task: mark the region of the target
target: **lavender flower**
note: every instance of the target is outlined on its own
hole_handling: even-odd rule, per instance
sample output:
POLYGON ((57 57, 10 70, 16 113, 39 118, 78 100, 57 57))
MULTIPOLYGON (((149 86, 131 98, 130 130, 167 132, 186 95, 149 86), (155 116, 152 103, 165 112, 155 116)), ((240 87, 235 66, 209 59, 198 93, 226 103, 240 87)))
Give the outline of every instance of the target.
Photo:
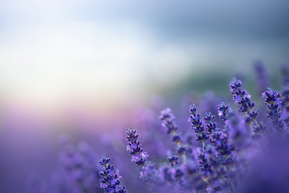
POLYGON ((265 68, 264 67, 263 63, 260 61, 258 61, 254 63, 254 68, 256 76, 257 83, 259 91, 259 93, 262 93, 268 88, 269 84, 269 80, 268 75, 265 68))
POLYGON ((167 158, 171 167, 172 168, 167 171, 167 174, 171 175, 171 179, 173 179, 175 183, 176 181, 180 182, 181 178, 183 177, 184 173, 181 168, 180 168, 178 164, 179 164, 178 161, 178 156, 174 155, 176 154, 171 154, 171 156, 167 158))
POLYGON ((287 111, 285 112, 289 113, 289 85, 285 87, 284 87, 282 91, 282 98, 281 96, 282 102, 282 107, 287 111))
POLYGON ((216 131, 217 127, 217 126, 216 122, 214 122, 212 121, 216 118, 215 117, 214 115, 211 115, 211 111, 208 115, 206 112, 204 119, 204 120, 208 122, 207 126, 206 124, 207 134, 211 135, 209 134, 211 134, 216 131))
POLYGON ((256 136, 259 134, 254 132, 253 124, 252 126, 253 120, 256 124, 257 127, 258 125, 257 118, 259 111, 258 109, 254 111, 255 103, 250 100, 251 97, 247 91, 242 88, 242 83, 240 80, 236 80, 234 79, 230 84, 230 86, 231 92, 235 101, 235 103, 238 103, 239 105, 239 111, 242 112, 246 112, 247 116, 245 120, 245 122, 249 125, 250 125, 252 133, 254 133, 255 135, 252 134, 252 138, 258 139, 261 136, 256 136))
POLYGON ((66 178, 67 183, 70 183, 71 185, 69 188, 71 191, 76 189, 76 190, 84 192, 88 192, 92 184, 96 184, 95 183, 96 178, 91 180, 91 176, 94 176, 95 169, 94 165, 90 165, 89 161, 71 144, 68 138, 68 137, 63 135, 59 137, 59 141, 62 149, 59 155, 60 162, 63 169, 64 175, 66 178))
POLYGON ((255 103, 251 102, 250 98, 251 96, 247 91, 242 88, 242 83, 240 80, 236 80, 234 79, 230 84, 231 93, 232 93, 234 101, 239 104, 239 111, 242 112, 249 112, 250 114, 250 110, 254 109, 255 103))
POLYGON ((178 156, 175 156, 175 154, 171 154, 170 158, 169 156, 168 158, 169 164, 170 162, 171 167, 175 167, 173 166, 178 165, 178 156))
POLYGON ((203 120, 204 119, 201 119, 200 115, 197 111, 197 109, 195 105, 189 107, 189 110, 191 114, 189 118, 189 121, 191 121, 191 125, 192 129, 194 129, 197 138, 195 139, 199 142, 202 142, 204 147, 204 144, 209 137, 205 132, 205 124, 203 120))
POLYGON ((263 133, 266 129, 266 125, 264 125, 261 121, 258 126, 254 126, 253 128, 255 133, 260 134, 260 135, 263 134, 263 133))
POLYGON ((167 133, 170 134, 171 138, 172 141, 177 143, 178 145, 177 149, 177 153, 180 155, 184 155, 187 149, 181 139, 181 133, 178 132, 178 129, 174 121, 175 117, 171 111, 172 110, 168 108, 165 110, 161 111, 161 115, 159 117, 160 120, 162 120, 162 125, 167 129, 167 133))
POLYGON ((126 191, 125 187, 121 186, 119 181, 121 177, 119 174, 119 171, 116 169, 114 172, 114 166, 109 163, 110 162, 110 158, 106 158, 104 154, 99 162, 103 167, 101 172, 99 173, 102 179, 100 181, 100 187, 104 189, 106 193, 126 193, 126 191))
POLYGON ((138 134, 136 134, 136 130, 131 129, 133 128, 128 128, 127 131, 127 141, 129 142, 127 147, 127 151, 132 155, 132 160, 130 161, 134 162, 139 166, 143 166, 146 164, 147 158, 149 155, 145 152, 143 152, 142 144, 138 141, 138 134))
POLYGON ((189 110, 191 114, 189 120, 191 120, 192 124, 191 125, 195 132, 197 137, 196 141, 202 142, 203 146, 202 148, 198 148, 198 153, 199 165, 203 181, 209 184, 212 183, 213 177, 213 170, 212 163, 216 166, 220 164, 215 164, 211 161, 217 159, 216 154, 213 154, 213 151, 209 151, 211 150, 211 146, 205 144, 206 140, 210 138, 210 135, 214 135, 218 132, 217 128, 217 124, 213 121, 216 117, 210 113, 208 114, 206 113, 204 118, 202 120, 200 116, 200 115, 197 111, 197 109, 195 105, 191 106, 190 106, 189 110), (209 124, 205 125, 205 120, 209 124))
POLYGON ((159 173, 160 177, 162 180, 163 181, 171 183, 175 182, 174 181, 173 177, 171 173, 170 167, 166 164, 162 164, 159 169, 159 173))
POLYGON ((161 111, 161 115, 159 117, 160 120, 162 120, 162 126, 166 128, 167 129, 167 133, 171 135, 171 140, 175 142, 180 145, 181 143, 180 133, 178 133, 178 129, 174 121, 175 117, 171 111, 172 110, 168 108, 165 110, 161 111))
POLYGON ((127 133, 126 131, 127 137, 127 141, 129 142, 127 147, 127 151, 129 151, 132 156, 132 162, 135 162, 137 165, 142 167, 143 171, 140 172, 140 177, 144 182, 149 183, 150 183, 151 188, 150 186, 152 192, 155 192, 157 187, 154 185, 163 183, 162 182, 162 181, 157 170, 154 169, 155 164, 148 161, 147 162, 147 157, 149 157, 149 156, 146 152, 145 153, 141 147, 142 146, 138 140, 138 135, 135 130, 131 128, 127 128, 127 133))
POLYGON ((167 127, 167 133, 169 134, 176 133, 178 128, 177 127, 174 122, 175 117, 171 111, 171 110, 172 109, 168 108, 162 111, 160 117, 159 115, 159 119, 163 121, 162 124, 166 129, 167 127))
POLYGON ((204 148, 200 148, 198 149, 199 151, 199 157, 198 155, 200 162, 199 160, 201 170, 203 171, 206 176, 209 176, 212 172, 211 165, 209 164, 209 160, 207 158, 206 153, 204 148))
POLYGON ((281 117, 282 111, 282 107, 281 94, 280 96, 279 92, 275 91, 272 89, 268 88, 268 91, 265 91, 262 95, 263 98, 265 98, 264 102, 267 107, 267 117, 272 121, 271 123, 273 128, 277 131, 282 132, 284 128, 284 122, 282 118, 281 117))

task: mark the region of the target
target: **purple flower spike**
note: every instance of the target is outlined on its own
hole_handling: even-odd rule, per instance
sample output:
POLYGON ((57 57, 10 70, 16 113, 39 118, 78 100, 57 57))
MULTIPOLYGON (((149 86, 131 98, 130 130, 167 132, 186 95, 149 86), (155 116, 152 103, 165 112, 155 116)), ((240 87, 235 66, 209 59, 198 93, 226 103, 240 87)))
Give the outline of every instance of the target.
POLYGON ((223 102, 219 105, 218 106, 218 114, 221 120, 225 121, 228 120, 228 114, 230 111, 229 104, 225 105, 225 103, 223 102))
POLYGON ((133 128, 128 128, 126 133, 127 135, 127 140, 129 143, 127 147, 127 151, 132 155, 132 162, 134 162, 139 166, 143 166, 146 164, 147 158, 149 155, 145 152, 143 152, 142 144, 138 141, 138 135, 136 132, 136 130, 131 129, 133 128))
POLYGON ((283 88, 282 93, 282 106, 286 111, 288 114, 289 110, 289 86, 287 86, 283 88))
POLYGON ((170 134, 171 138, 172 141, 177 143, 178 147, 177 146, 177 151, 178 155, 185 155, 183 154, 187 151, 185 143, 182 141, 181 137, 181 133, 178 132, 178 129, 175 122, 174 121, 175 116, 174 116, 169 108, 166 108, 168 109, 162 111, 160 116, 159 117, 161 121, 162 119, 162 125, 167 129, 167 133, 170 134))
POLYGON ((106 193, 111 193, 109 192, 118 193, 126 193, 126 191, 125 187, 121 186, 120 183, 119 178, 120 180, 121 176, 119 176, 119 171, 116 169, 114 172, 114 166, 110 164, 109 165, 110 159, 111 158, 106 158, 104 154, 99 162, 103 167, 101 172, 99 173, 101 177, 100 183, 100 187, 104 189, 106 193))
POLYGON ((255 133, 260 135, 261 134, 266 130, 266 127, 261 121, 258 126, 254 126, 253 128, 255 133))
MULTIPOLYGON (((191 126, 194 131, 195 131, 196 135, 196 140, 200 142, 206 142, 206 140, 210 137, 206 135, 205 129, 206 125, 203 119, 201 118, 199 113, 197 113, 197 109, 195 105, 189 107, 189 110, 191 114, 189 120, 190 122, 191 120, 191 126)), ((211 120, 215 119, 213 118, 215 117, 210 114, 207 114, 206 119, 211 120)), ((212 127, 214 127, 213 124, 212 127)))
POLYGON ((240 80, 236 80, 234 79, 230 84, 231 93, 232 93, 234 101, 239 104, 239 111, 242 112, 249 112, 254 108, 255 104, 256 103, 251 102, 250 97, 251 97, 247 91, 242 89, 242 83, 240 80))
POLYGON ((159 117, 160 120, 162 120, 162 125, 167 129, 167 133, 170 134, 176 133, 178 128, 177 127, 174 122, 175 116, 172 114, 171 109, 167 108, 166 110, 161 111, 161 115, 159 117))
POLYGON ((178 156, 175 156, 175 154, 171 154, 170 158, 169 156, 168 158, 169 164, 170 162, 171 167, 173 167, 178 164, 178 156))
MULTIPOLYGON (((247 91, 242 88, 242 82, 234 79, 230 84, 231 92, 235 101, 235 103, 238 103, 239 105, 239 110, 240 112, 244 112, 248 115, 247 116, 245 119, 245 123, 251 127, 251 136, 256 139, 260 138, 260 134, 259 136, 258 133, 255 132, 254 127, 258 126, 257 118, 258 116, 259 110, 254 110, 255 104, 255 103, 250 100, 250 96, 247 92, 247 91), (253 126, 253 122, 257 123, 256 124, 256 126, 253 126)), ((263 92, 262 96, 265 97, 265 95, 263 92)), ((271 91, 268 92, 271 94, 271 91)), ((271 100, 269 97, 268 100, 271 100)))
POLYGON ((264 102, 267 107, 267 117, 272 120, 271 123, 273 128, 278 131, 281 132, 283 131, 285 125, 283 119, 281 118, 282 110, 282 105, 281 96, 278 92, 268 88, 268 91, 265 91, 262 95, 263 98, 265 98, 264 102))

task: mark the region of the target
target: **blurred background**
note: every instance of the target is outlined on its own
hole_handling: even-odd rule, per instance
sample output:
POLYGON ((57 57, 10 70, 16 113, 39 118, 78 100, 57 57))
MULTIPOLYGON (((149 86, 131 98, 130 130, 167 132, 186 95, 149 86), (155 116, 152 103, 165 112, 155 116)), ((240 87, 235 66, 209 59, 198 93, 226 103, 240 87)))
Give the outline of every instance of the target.
MULTIPOLYGON (((286 63, 289 58, 289 2, 285 0, 275 1, 264 0, 250 1, 227 1, 223 0, 207 2, 185 1, 151 1, 53 0, 0 0, 0 146, 0 192, 7 192, 7 187, 13 186, 14 182, 22 182, 32 165, 35 170, 41 173, 41 169, 35 169, 38 163, 40 168, 47 165, 47 172, 57 161, 57 136, 66 132, 76 141, 85 140, 91 143, 98 140, 109 141, 112 135, 124 135, 125 128, 134 125, 137 109, 153 106, 161 108, 170 106, 176 111, 183 111, 181 99, 184 94, 191 92, 213 92, 222 95, 229 95, 228 82, 235 76, 246 77, 249 90, 254 91, 253 62, 263 61, 273 82, 277 82, 281 63, 286 63), (10 174, 16 181, 12 182, 4 181, 10 174), (17 178, 12 170, 24 171, 17 178)), ((149 112, 149 116, 159 116, 149 112)))

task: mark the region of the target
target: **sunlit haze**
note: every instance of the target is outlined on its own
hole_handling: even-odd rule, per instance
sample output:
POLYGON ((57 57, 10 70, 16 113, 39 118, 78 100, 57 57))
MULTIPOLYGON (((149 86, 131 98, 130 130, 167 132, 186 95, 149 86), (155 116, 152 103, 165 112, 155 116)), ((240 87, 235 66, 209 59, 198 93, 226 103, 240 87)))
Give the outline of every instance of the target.
POLYGON ((29 105, 36 105, 50 110, 71 104, 81 104, 108 112, 117 105, 130 106, 145 101, 149 97, 157 94, 160 89, 167 88, 210 68, 222 70, 218 66, 240 66, 249 66, 253 60, 261 58, 271 65, 286 59, 288 48, 286 31, 288 26, 284 26, 281 20, 284 15, 282 5, 262 6, 255 12, 251 12, 260 5, 256 3, 250 7, 240 4, 238 8, 233 5, 232 9, 239 13, 248 13, 249 15, 242 19, 221 5, 216 4, 216 9, 206 4, 198 3, 194 5, 187 1, 175 7, 170 2, 161 10, 162 3, 158 2, 145 4, 127 1, 122 3, 110 1, 27 1, 15 1, 0 1, 0 85, 2 100, 29 105), (272 17, 265 25, 261 16, 269 10, 272 17), (177 8, 186 5, 195 7, 181 11, 177 8), (221 21, 213 24, 217 12, 223 13, 217 17, 221 21), (209 10, 206 14, 198 11, 197 7, 209 10), (260 24, 264 30, 253 25, 260 24), (260 16, 259 20, 253 16, 260 16))

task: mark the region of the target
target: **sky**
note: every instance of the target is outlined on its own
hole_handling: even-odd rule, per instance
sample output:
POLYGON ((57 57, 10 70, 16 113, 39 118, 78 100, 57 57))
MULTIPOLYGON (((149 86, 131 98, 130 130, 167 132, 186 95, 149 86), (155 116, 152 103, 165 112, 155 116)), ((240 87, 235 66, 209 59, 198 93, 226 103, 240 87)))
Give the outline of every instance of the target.
POLYGON ((71 103, 87 103, 88 106, 93 104, 100 109, 109 109, 120 104, 135 105, 145 101, 148 95, 158 94, 158 89, 169 88, 185 79, 208 70, 225 70, 224 66, 228 66, 230 70, 234 69, 248 71, 244 66, 250 66, 254 60, 261 59, 270 66, 276 65, 283 61, 288 61, 289 44, 289 24, 285 18, 289 18, 289 1, 249 1, 235 2, 222 0, 213 2, 187 1, 107 1, 45 0, 41 1, 31 0, 24 1, 16 0, 0 0, 0 88, 2 101, 16 101, 21 103, 34 104, 48 108, 57 108, 60 104, 71 103))

